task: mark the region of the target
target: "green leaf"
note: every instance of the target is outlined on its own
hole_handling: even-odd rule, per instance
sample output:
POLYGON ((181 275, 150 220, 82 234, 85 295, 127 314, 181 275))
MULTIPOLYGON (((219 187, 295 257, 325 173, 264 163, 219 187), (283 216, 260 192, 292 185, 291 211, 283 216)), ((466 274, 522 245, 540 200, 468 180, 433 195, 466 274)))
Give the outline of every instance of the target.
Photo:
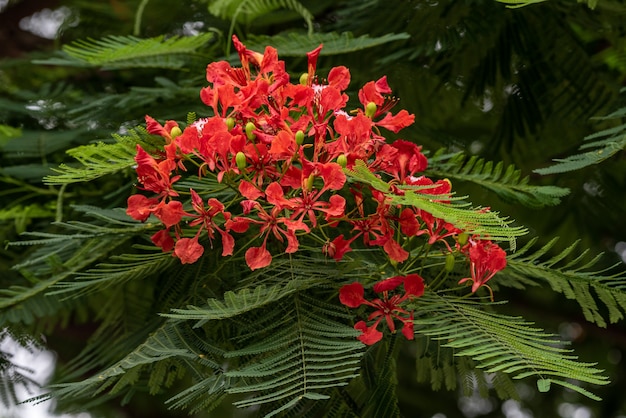
POLYGON ((614 273, 608 274, 612 268, 599 270, 592 269, 600 260, 602 254, 589 258, 588 249, 572 258, 578 242, 573 243, 563 251, 549 259, 544 260, 543 255, 556 244, 558 238, 553 239, 541 248, 535 249, 536 237, 516 253, 508 257, 507 268, 498 274, 515 280, 522 278, 547 282, 554 291, 564 294, 568 298, 576 301, 580 306, 586 319, 603 327, 607 326, 605 316, 598 305, 599 300, 608 310, 608 319, 612 324, 623 319, 626 312, 626 278, 623 272, 616 268, 614 273))
POLYGON ((218 17, 230 20, 234 23, 240 23, 249 24, 261 17, 277 10, 284 9, 293 11, 297 13, 305 20, 310 34, 313 32, 313 21, 314 17, 309 10, 296 0, 216 0, 209 2, 208 11, 218 17))
POLYGON ((215 36, 210 32, 191 37, 181 37, 175 36, 168 38, 162 35, 152 38, 143 39, 132 36, 110 36, 97 40, 93 39, 81 40, 63 46, 64 57, 45 60, 35 60, 35 64, 54 65, 100 67, 105 70, 113 70, 133 68, 160 68, 177 69, 181 68, 189 61, 189 57, 195 53, 215 36))
POLYGON ((57 168, 51 169, 58 174, 46 176, 44 182, 50 185, 59 185, 90 181, 106 175, 117 173, 130 168, 136 164, 134 158, 136 154, 136 145, 140 140, 139 131, 134 131, 128 136, 114 136, 116 143, 99 143, 81 146, 68 150, 67 153, 79 162, 81 166, 71 166, 67 164, 62 164, 57 168))
POLYGON ((345 323, 347 318, 338 308, 301 294, 296 293, 281 303, 281 310, 266 311, 262 321, 263 327, 259 333, 261 322, 257 320, 252 327, 245 327, 252 333, 245 338, 246 345, 242 348, 225 353, 226 358, 239 358, 243 361, 239 366, 225 372, 225 376, 231 379, 231 385, 226 392, 233 394, 247 394, 245 398, 236 402, 235 406, 242 407, 272 403, 272 410, 267 417, 298 403, 303 399, 326 399, 325 390, 347 384, 349 380, 357 376, 364 345, 354 338, 359 333, 345 323))
MULTIPOLYGON (((454 297, 446 297, 431 293, 425 295, 416 302, 415 320, 416 332, 442 342, 442 346, 453 348, 456 356, 468 356, 476 362, 476 366, 483 369, 488 373, 499 372, 507 373, 518 379, 534 376, 539 377, 539 387, 547 388, 546 379, 563 386, 565 380, 573 380, 596 385, 604 385, 609 383, 607 377, 602 375, 603 371, 595 368, 594 364, 581 362, 566 349, 559 347, 560 342, 551 335, 547 334, 520 318, 507 316, 485 311, 483 304, 454 297)), ((570 385, 568 387, 586 396, 597 397, 579 386, 570 385)))
POLYGON ((553 186, 540 186, 530 185, 528 176, 522 177, 521 171, 510 165, 505 168, 502 162, 495 164, 475 156, 468 157, 462 153, 457 153, 450 155, 443 154, 443 150, 439 150, 436 154, 429 158, 429 166, 426 174, 475 183, 495 193, 504 200, 508 202, 517 203, 534 208, 556 205, 560 203, 561 198, 569 194, 569 189, 553 186))
POLYGON ((553 161, 557 163, 551 166, 534 170, 534 172, 544 175, 567 172, 582 169, 602 162, 612 157, 619 152, 626 149, 626 123, 621 123, 626 112, 626 106, 606 116, 594 119, 601 120, 614 120, 620 123, 616 126, 610 127, 585 137, 585 143, 579 147, 580 151, 591 149, 591 150, 562 159, 554 159, 553 161))
POLYGON ((343 54, 360 51, 364 49, 375 47, 391 42, 408 39, 409 35, 406 33, 394 34, 388 34, 378 37, 371 37, 368 35, 363 35, 355 38, 353 34, 346 32, 339 34, 335 32, 325 33, 316 33, 309 35, 293 32, 285 34, 281 34, 272 36, 250 36, 246 41, 246 45, 249 49, 254 50, 262 51, 266 45, 270 45, 276 48, 280 56, 295 56, 299 57, 303 56, 323 43, 322 55, 334 55, 343 54))

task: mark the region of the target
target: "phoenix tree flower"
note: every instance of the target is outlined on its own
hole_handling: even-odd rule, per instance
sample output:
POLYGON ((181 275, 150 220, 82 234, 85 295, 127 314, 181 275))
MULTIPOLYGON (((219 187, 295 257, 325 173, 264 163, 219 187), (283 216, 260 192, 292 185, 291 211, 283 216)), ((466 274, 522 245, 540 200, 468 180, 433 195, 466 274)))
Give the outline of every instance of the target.
POLYGON ((392 333, 396 332, 395 320, 399 320, 403 324, 401 332, 408 340, 414 340, 414 332, 413 313, 406 310, 400 305, 407 300, 422 296, 424 292, 424 283, 422 277, 417 274, 410 274, 406 276, 396 276, 385 279, 374 284, 373 290, 382 296, 369 300, 365 299, 363 284, 356 282, 343 286, 339 292, 339 298, 341 303, 350 308, 356 308, 362 305, 366 305, 374 308, 374 312, 369 315, 367 321, 375 321, 369 326, 366 321, 359 321, 353 327, 362 333, 358 339, 365 344, 370 345, 374 344, 382 339, 383 333, 377 329, 379 324, 384 318, 388 328, 392 333), (401 284, 404 288, 404 294, 393 293, 401 284))
POLYGON ((424 294, 424 278, 437 282, 434 291, 447 279, 430 278, 420 266, 438 264, 424 262, 432 250, 455 257, 458 253, 469 260, 469 272, 459 283, 472 282, 472 294, 506 266, 506 252, 486 237, 475 236, 461 244, 462 230, 450 222, 409 203, 409 193, 425 195, 434 204, 451 205, 452 185, 447 179, 433 179, 425 175, 429 162, 421 146, 403 138, 388 141, 385 132, 397 133, 414 122, 415 116, 404 109, 394 112, 397 101, 385 75, 358 88, 358 106, 349 110, 350 69, 343 66, 332 67, 325 78, 316 72, 322 45, 307 54, 307 70, 295 84, 271 45, 260 52, 249 50, 236 36, 232 39, 241 62, 239 68, 226 61, 212 62, 205 68, 208 85, 200 89, 200 99, 206 106, 208 114, 183 126, 169 119, 162 124, 149 116, 145 117, 147 132, 162 139, 138 144, 135 155, 138 193, 127 199, 127 215, 143 223, 153 216, 162 226, 150 236, 154 245, 178 258, 183 265, 197 262, 205 253, 205 245, 213 249, 219 241, 222 257, 241 257, 251 271, 268 267, 274 258, 306 251, 309 258, 315 251, 339 263, 362 250, 376 250, 403 273, 374 284, 375 299, 364 299, 365 287, 357 282, 340 288, 340 302, 352 308, 365 305, 375 309, 366 320, 357 322, 361 341, 370 345, 383 338, 378 326, 383 321, 393 334, 398 320, 405 338, 413 339, 413 313, 406 310, 408 300, 424 294), (375 175, 376 182, 363 181, 349 175, 359 165, 375 175), (245 250, 242 257, 235 248, 245 250))

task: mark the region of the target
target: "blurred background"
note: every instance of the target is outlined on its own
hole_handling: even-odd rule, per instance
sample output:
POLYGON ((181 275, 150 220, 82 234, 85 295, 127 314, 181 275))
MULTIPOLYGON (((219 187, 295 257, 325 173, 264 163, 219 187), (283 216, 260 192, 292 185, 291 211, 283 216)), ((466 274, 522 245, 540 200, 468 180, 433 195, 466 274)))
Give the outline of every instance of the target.
MULTIPOLYGON (((566 187, 571 191, 558 205, 532 208, 510 203, 470 183, 454 182, 454 190, 527 226, 544 244, 552 236, 562 237, 552 249, 555 255, 578 240, 578 249, 604 254, 603 266, 626 263, 626 161, 623 149, 602 163, 566 173, 539 175, 532 170, 551 166, 552 160, 576 154, 588 135, 624 123, 621 116, 608 120, 599 118, 623 108, 625 96, 620 93, 626 74, 626 3, 618 0, 599 0, 598 5, 552 0, 514 9, 493 0, 301 0, 301 4, 311 13, 314 33, 349 32, 351 36, 388 37, 391 41, 356 51, 321 56, 317 72, 323 74, 336 65, 348 65, 353 79, 348 92, 353 100, 360 85, 385 75, 402 107, 416 115, 416 123, 401 134, 431 153, 441 148, 515 165, 533 184, 566 187)), ((228 34, 233 31, 250 45, 262 45, 267 36, 308 30, 302 14, 286 7, 250 16, 236 15, 230 1, 104 0, 0 0, 0 240, 0 288, 23 280, 11 267, 28 256, 23 247, 4 247, 4 243, 19 240, 19 234, 46 225, 59 216, 58 191, 40 182, 58 164, 68 160, 65 149, 108 138, 141 123, 146 113, 159 120, 185 120, 187 112, 207 113, 198 96, 207 62, 231 57, 228 34), (76 60, 58 51, 76 41, 116 36, 154 37, 159 36, 207 36, 205 41, 163 65, 127 68, 122 65, 107 68, 89 60, 76 60)), ((559 387, 540 395, 532 382, 516 382, 520 400, 501 401, 491 391, 488 396, 463 396, 458 391, 432 390, 430 383, 419 383, 410 352, 401 358, 399 396, 405 417, 451 418, 498 417, 626 418, 626 325, 622 322, 602 328, 586 322, 577 304, 546 288, 497 289, 497 300, 509 300, 504 313, 522 316, 571 343, 582 361, 598 362, 611 378, 612 385, 592 390, 604 399, 596 403, 559 387)), ((40 306, 29 321, 1 324, 28 332, 33 338, 20 348, 6 330, 0 332, 0 349, 9 360, 0 363, 0 374, 18 380, 16 393, 7 382, 0 384, 0 417, 179 417, 187 413, 167 410, 162 402, 173 394, 137 395, 123 407, 117 398, 86 413, 53 416, 48 403, 33 407, 9 406, 38 393, 37 383, 45 383, 76 354, 95 327, 87 311, 67 314, 60 307, 40 306)), ((83 204, 105 200, 115 204, 125 197, 118 179, 103 179, 73 190, 68 199, 83 204)), ((287 69, 296 74, 307 66, 303 57, 286 55, 287 69)), ((247 416, 245 411, 215 411, 212 416, 247 416)))

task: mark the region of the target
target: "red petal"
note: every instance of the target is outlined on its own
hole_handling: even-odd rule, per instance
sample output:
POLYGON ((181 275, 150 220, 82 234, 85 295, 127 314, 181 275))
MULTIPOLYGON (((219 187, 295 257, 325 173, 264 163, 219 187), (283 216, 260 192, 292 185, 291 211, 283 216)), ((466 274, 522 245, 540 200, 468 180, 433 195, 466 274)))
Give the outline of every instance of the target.
POLYGON ((415 117, 413 114, 410 114, 404 109, 400 111, 395 115, 390 114, 392 113, 387 113, 384 118, 376 123, 376 125, 384 127, 395 133, 399 132, 402 129, 414 123, 415 117))
POLYGON ((251 247, 246 251, 245 256, 246 262, 250 269, 253 270, 265 267, 269 265, 272 261, 272 257, 268 250, 264 247, 251 247))
POLYGON ((178 257, 183 264, 190 264, 196 262, 202 255, 204 251, 204 247, 197 242, 197 236, 193 238, 183 238, 177 241, 175 246, 174 255, 178 257))
POLYGON ((347 285, 342 286, 339 291, 339 298, 341 303, 351 308, 356 308, 362 304, 366 302, 363 296, 364 294, 364 289, 362 285, 358 282, 354 282, 354 283, 347 285))
POLYGON ((150 215, 154 211, 155 207, 159 202, 159 200, 154 198, 148 198, 139 194, 130 196, 127 200, 127 208, 126 213, 134 219, 144 222, 150 215))
POLYGON ((321 176, 324 181, 324 190, 330 189, 331 190, 338 190, 342 188, 346 181, 346 177, 343 171, 341 166, 337 163, 331 163, 322 164, 320 172, 321 176))
POLYGON ((413 340, 414 338, 414 329, 413 314, 412 312, 410 318, 404 321, 404 323, 401 333, 409 340, 413 340))
POLYGON ((352 241, 344 239, 343 234, 334 239, 331 243, 334 247, 334 254, 331 255, 334 259, 338 261, 342 259, 345 253, 352 251, 350 245, 352 241))
POLYGON ((171 201, 166 204, 161 206, 155 212, 155 216, 163 222, 166 227, 170 227, 177 224, 181 221, 183 215, 185 214, 182 203, 179 201, 171 201))
POLYGON ((409 253, 401 247, 399 243, 397 243, 394 239, 390 238, 384 244, 383 248, 392 260, 399 262, 403 262, 409 257, 409 253))
POLYGON ((368 327, 364 321, 358 321, 354 326, 354 328, 361 331, 363 333, 357 338, 362 342, 367 345, 372 345, 381 340, 383 335, 382 333, 376 329, 378 322, 371 326, 372 327, 368 327))
POLYGON ((151 239, 154 244, 159 247, 165 252, 171 251, 174 246, 174 241, 170 235, 169 230, 165 229, 157 232, 151 236, 151 239))
POLYGON ((350 82, 350 73, 348 69, 344 66, 338 66, 331 69, 327 77, 329 85, 334 87, 341 91, 345 90, 348 86, 350 82))
POLYGON ((377 293, 381 293, 386 291, 390 291, 396 289, 405 280, 405 276, 395 276, 383 280, 378 282, 373 286, 373 290, 377 293))
POLYGON ((239 191, 246 199, 251 200, 255 200, 260 197, 264 195, 262 191, 261 191, 251 183, 247 181, 241 180, 239 186, 239 191))
POLYGON ((422 296, 424 292, 424 283, 422 277, 417 274, 408 274, 404 279, 404 286, 406 295, 410 295, 418 297, 422 296))
POLYGON ((222 256, 229 256, 233 254, 234 247, 235 243, 234 238, 227 232, 222 232, 221 230, 217 230, 220 232, 222 239, 222 245, 223 249, 222 252, 222 256))

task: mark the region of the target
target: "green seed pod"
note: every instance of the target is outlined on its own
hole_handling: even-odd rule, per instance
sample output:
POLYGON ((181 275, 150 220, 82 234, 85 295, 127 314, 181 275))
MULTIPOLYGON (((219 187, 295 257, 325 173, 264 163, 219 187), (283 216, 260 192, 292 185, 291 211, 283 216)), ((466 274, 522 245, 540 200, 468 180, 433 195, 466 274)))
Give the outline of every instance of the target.
POLYGON ((370 118, 372 118, 375 114, 377 110, 377 106, 374 102, 370 102, 366 105, 365 110, 365 115, 370 118))
POLYGON ((345 168, 347 165, 347 156, 344 154, 342 154, 337 157, 337 163, 343 168, 345 168))
POLYGON ((175 126, 171 129, 170 134, 170 136, 173 140, 174 139, 182 134, 182 133, 181 129, 177 126, 175 126))
POLYGON ((229 131, 233 129, 235 125, 235 121, 234 118, 230 117, 228 118, 227 118, 225 122, 228 130, 230 130, 229 131))
POLYGON ((454 268, 455 260, 455 258, 453 254, 452 253, 448 253, 445 260, 445 271, 448 272, 452 272, 454 268))
POLYGON ((295 135, 295 140, 298 145, 302 145, 304 141, 304 135, 303 131, 299 130, 298 130, 295 135))
POLYGON ((244 153, 240 151, 236 154, 235 158, 237 167, 241 170, 245 169, 247 165, 246 157, 244 153))
POLYGON ((463 246, 468 243, 469 235, 466 233, 462 233, 457 236, 457 240, 459 244, 459 245, 463 246))
POLYGON ((256 138, 256 136, 253 132, 256 127, 255 126, 253 122, 248 122, 245 127, 245 129, 246 135, 249 140, 252 140, 256 138))
POLYGON ((308 75, 307 73, 303 73, 300 77, 299 79, 299 83, 306 86, 308 82, 308 75))

